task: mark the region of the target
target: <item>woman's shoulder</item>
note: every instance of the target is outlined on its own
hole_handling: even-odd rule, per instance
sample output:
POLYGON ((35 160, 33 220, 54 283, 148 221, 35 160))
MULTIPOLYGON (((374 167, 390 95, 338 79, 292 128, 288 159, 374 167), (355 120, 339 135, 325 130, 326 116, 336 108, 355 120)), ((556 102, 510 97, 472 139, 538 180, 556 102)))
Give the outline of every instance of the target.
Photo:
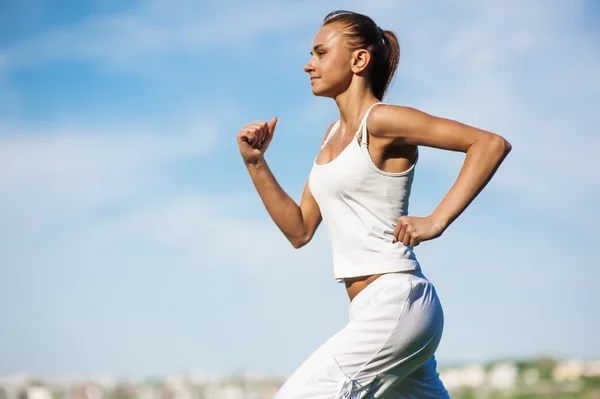
POLYGON ((384 119, 391 116, 394 116, 394 114, 399 114, 410 115, 411 113, 422 112, 415 108, 410 106, 392 103, 387 103, 381 102, 375 104, 377 105, 373 107, 369 115, 369 119, 384 119))
POLYGON ((331 122, 327 129, 326 130, 322 138, 321 145, 322 146, 326 141, 329 136, 334 133, 333 130, 335 127, 339 122, 339 120, 338 120, 331 122))
POLYGON ((417 118, 421 118, 425 113, 413 107, 389 103, 382 103, 379 105, 372 108, 367 121, 367 128, 371 134, 378 135, 395 128, 401 128, 404 126, 408 126, 415 122, 417 118))
POLYGON ((331 122, 327 129, 326 128, 325 136, 332 131, 337 124, 339 124, 339 120, 334 120, 336 121, 331 122))

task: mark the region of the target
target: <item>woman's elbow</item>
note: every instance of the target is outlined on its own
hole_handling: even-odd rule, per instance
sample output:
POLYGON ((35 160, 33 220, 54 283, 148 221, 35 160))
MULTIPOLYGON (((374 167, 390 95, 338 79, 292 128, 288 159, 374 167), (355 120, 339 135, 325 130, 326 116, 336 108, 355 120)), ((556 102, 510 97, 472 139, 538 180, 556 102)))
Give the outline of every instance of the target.
POLYGON ((512 149, 512 145, 506 139, 501 136, 497 134, 493 134, 490 138, 490 142, 489 144, 492 149, 502 158, 506 157, 512 149))
POLYGON ((507 139, 502 138, 504 146, 504 154, 505 156, 509 154, 512 149, 512 147, 511 143, 506 140, 507 139))
POLYGON ((296 249, 300 249, 301 248, 310 242, 312 238, 311 236, 300 236, 296 237, 288 237, 288 239, 293 247, 296 249))
POLYGON ((295 240, 290 240, 290 241, 292 245, 295 249, 299 249, 303 247, 307 242, 295 240))

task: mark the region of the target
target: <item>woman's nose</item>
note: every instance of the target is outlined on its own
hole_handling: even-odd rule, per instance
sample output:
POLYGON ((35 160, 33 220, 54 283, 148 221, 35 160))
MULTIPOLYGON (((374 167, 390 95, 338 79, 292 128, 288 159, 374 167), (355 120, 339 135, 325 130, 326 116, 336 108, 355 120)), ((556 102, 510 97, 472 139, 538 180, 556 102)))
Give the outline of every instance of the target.
POLYGON ((309 72, 314 71, 314 67, 311 61, 309 61, 304 67, 304 71, 308 73, 311 73, 309 72))

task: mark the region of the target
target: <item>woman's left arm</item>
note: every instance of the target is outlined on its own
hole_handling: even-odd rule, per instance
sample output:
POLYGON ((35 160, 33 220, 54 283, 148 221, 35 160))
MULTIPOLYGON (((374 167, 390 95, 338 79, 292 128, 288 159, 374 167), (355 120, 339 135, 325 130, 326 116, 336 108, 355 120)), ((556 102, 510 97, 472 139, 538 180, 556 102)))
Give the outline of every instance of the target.
POLYGON ((499 135, 451 120, 433 116, 412 108, 388 105, 373 108, 369 118, 367 127, 371 135, 398 140, 407 145, 424 146, 466 153, 465 161, 454 184, 431 215, 424 218, 404 216, 399 219, 394 233, 395 241, 401 241, 406 245, 415 246, 424 241, 439 237, 452 222, 460 215, 487 184, 511 149, 510 143, 499 135))

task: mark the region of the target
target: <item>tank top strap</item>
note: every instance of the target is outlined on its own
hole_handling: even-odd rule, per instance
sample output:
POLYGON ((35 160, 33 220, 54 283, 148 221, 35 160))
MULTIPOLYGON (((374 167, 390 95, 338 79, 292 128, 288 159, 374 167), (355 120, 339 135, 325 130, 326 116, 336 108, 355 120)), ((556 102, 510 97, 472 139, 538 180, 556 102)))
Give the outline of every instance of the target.
POLYGON ((331 137, 335 134, 339 127, 340 122, 338 119, 331 128, 321 146, 321 150, 327 145, 331 137))
POLYGON ((380 104, 385 104, 382 102, 378 102, 371 105, 366 112, 364 116, 360 126, 357 132, 357 139, 360 132, 361 136, 361 145, 367 145, 368 134, 367 131, 367 119, 370 112, 374 106, 380 104))

